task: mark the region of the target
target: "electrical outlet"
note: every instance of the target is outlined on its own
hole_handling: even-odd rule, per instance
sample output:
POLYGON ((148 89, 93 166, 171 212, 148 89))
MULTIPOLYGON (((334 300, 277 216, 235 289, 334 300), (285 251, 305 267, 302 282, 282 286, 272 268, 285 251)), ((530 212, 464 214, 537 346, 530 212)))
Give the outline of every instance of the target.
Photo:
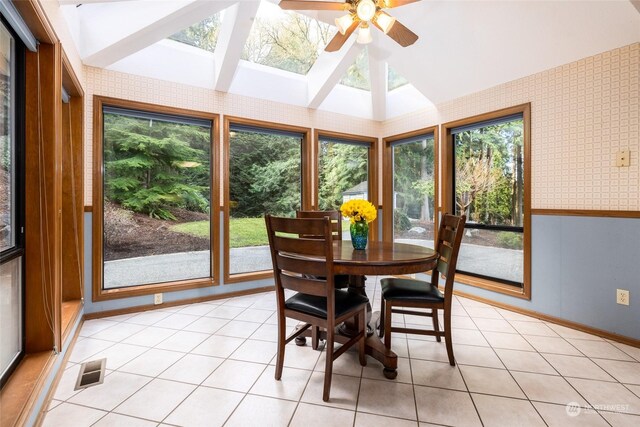
POLYGON ((628 306, 630 301, 630 294, 628 290, 617 289, 616 292, 616 300, 617 304, 626 305, 628 306))
POLYGON ((619 167, 629 167, 630 165, 630 151, 627 149, 623 150, 621 150, 616 153, 616 166, 619 167))
POLYGON ((163 303, 163 294, 161 293, 156 293, 158 294, 154 294, 154 305, 159 305, 163 303))

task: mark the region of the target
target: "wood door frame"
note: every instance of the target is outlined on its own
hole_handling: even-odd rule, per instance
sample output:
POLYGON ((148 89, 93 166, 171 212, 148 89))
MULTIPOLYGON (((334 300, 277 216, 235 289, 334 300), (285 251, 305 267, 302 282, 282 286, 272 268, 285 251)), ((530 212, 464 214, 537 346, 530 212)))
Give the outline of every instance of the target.
MULTIPOLYGON (((314 129, 313 136, 313 143, 312 147, 313 151, 312 157, 314 166, 313 179, 314 196, 313 198, 312 209, 318 210, 319 196, 319 153, 320 141, 322 137, 333 138, 340 140, 350 141, 364 145, 368 145, 369 152, 368 179, 368 188, 369 200, 378 210, 378 165, 379 139, 376 137, 367 137, 358 135, 318 129, 314 129)), ((369 240, 378 240, 378 233, 379 221, 374 221, 370 223, 369 232, 369 240)))
POLYGON ((494 280, 456 273, 455 281, 465 284, 528 300, 531 300, 531 103, 517 105, 449 122, 441 125, 441 138, 443 142, 443 188, 442 199, 444 208, 455 212, 453 204, 454 200, 452 196, 454 190, 453 185, 454 174, 453 165, 453 140, 452 129, 459 127, 516 114, 523 114, 523 124, 524 184, 523 243, 524 264, 523 269, 523 286, 519 288, 494 280))
POLYGON ((92 302, 144 295, 213 286, 219 284, 219 182, 219 142, 219 118, 218 114, 147 103, 94 95, 93 101, 93 164, 92 249, 93 282, 92 287, 92 302), (210 203, 210 233, 211 273, 210 277, 141 285, 107 290, 103 289, 103 134, 103 109, 104 105, 150 112, 211 120, 210 179, 211 190, 210 203))
POLYGON ((442 211, 442 207, 439 189, 440 189, 440 162, 439 125, 432 126, 390 136, 383 138, 384 153, 383 160, 383 210, 384 214, 383 225, 383 241, 393 241, 393 144, 398 141, 405 139, 429 134, 433 135, 434 141, 434 243, 437 236, 439 221, 439 216, 442 211))
POLYGON ((312 173, 311 168, 313 150, 311 143, 312 130, 309 128, 232 116, 225 115, 223 119, 223 137, 222 154, 224 163, 223 170, 224 196, 223 201, 224 225, 224 245, 223 249, 224 259, 224 284, 230 284, 272 278, 273 274, 272 269, 253 272, 230 274, 230 243, 229 239, 230 199, 230 128, 233 124, 257 127, 270 130, 299 133, 303 135, 301 150, 301 207, 306 210, 310 210, 312 205, 311 194, 312 173))

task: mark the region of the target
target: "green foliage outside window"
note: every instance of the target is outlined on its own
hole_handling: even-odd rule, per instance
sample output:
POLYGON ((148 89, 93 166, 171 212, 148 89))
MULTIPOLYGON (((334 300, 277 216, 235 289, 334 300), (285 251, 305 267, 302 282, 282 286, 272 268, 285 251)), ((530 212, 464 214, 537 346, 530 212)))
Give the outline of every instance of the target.
POLYGON ((359 89, 370 91, 370 83, 369 62, 368 51, 365 46, 357 56, 353 64, 350 65, 345 74, 340 81, 340 84, 359 89))
MULTIPOLYGON (((241 58, 248 61, 289 71, 299 74, 306 74, 315 62, 317 58, 336 32, 335 27, 304 15, 293 12, 275 11, 264 13, 259 10, 244 48, 241 58)), ((272 9, 276 5, 263 4, 259 8, 272 9)))
POLYGON ((179 208, 200 212, 208 212, 210 196, 210 146, 211 142, 210 129, 198 126, 143 119, 108 113, 104 115, 104 143, 105 197, 107 201, 117 203, 126 209, 160 219, 176 219, 170 209, 179 208))
POLYGON ((170 39, 212 52, 216 51, 215 50, 221 24, 221 18, 220 14, 216 14, 198 23, 191 26, 169 37, 170 39))
POLYGON ((361 183, 368 181, 368 168, 369 150, 367 146, 332 142, 328 141, 321 141, 319 152, 319 210, 338 210, 343 202, 343 192, 361 183))
POLYGON ((301 139, 296 137, 240 131, 232 133, 230 144, 230 164, 229 191, 233 218, 250 218, 261 217, 266 213, 277 215, 291 216, 301 207, 301 139))
POLYGON ((524 159, 523 146, 523 125, 522 118, 506 123, 488 126, 460 133, 455 135, 455 161, 456 209, 459 214, 465 213, 471 221, 485 224, 523 226, 524 175, 523 164, 524 159))
POLYGON ((419 141, 401 144, 394 146, 393 156, 394 168, 394 194, 396 211, 400 215, 425 221, 432 222, 434 218, 433 202, 434 198, 434 166, 435 158, 433 138, 429 137, 419 141))

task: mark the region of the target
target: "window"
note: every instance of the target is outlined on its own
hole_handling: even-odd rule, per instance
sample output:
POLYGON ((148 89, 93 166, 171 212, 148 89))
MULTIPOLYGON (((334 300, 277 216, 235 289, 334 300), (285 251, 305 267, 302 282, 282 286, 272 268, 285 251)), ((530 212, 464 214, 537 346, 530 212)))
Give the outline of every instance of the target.
POLYGON ((337 32, 335 27, 319 20, 291 11, 285 11, 275 4, 268 1, 261 1, 252 27, 243 50, 242 59, 267 66, 304 75, 309 71, 325 47, 337 32))
POLYGON ((375 140, 363 138, 359 141, 355 139, 348 139, 340 135, 332 136, 327 133, 321 133, 318 139, 318 210, 338 210, 343 202, 353 199, 363 199, 370 200, 374 195, 370 185, 372 181, 370 174, 374 172, 375 166, 371 165, 373 156, 371 151, 374 147, 375 140))
POLYGON ((414 244, 433 248, 437 214, 435 201, 436 187, 436 153, 434 129, 428 129, 386 140, 387 154, 390 158, 385 179, 385 194, 387 198, 384 205, 393 207, 386 228, 386 234, 390 235, 389 239, 397 242, 414 244))
POLYGON ((23 281, 24 243, 23 233, 24 209, 24 173, 23 160, 24 138, 23 132, 24 116, 20 100, 24 98, 24 45, 3 22, 0 22, 0 55, 2 62, 0 69, 0 293, 0 386, 3 385, 19 361, 24 350, 23 327, 24 323, 23 308, 23 281))
POLYGON ((477 283, 493 282, 499 284, 503 290, 511 287, 513 292, 522 293, 528 280, 528 213, 529 209, 528 172, 528 106, 523 106, 447 125, 446 130, 450 144, 450 208, 458 215, 467 214, 467 222, 457 265, 458 272, 471 277, 470 282, 474 283, 474 278, 480 279, 477 283))
POLYGON ((214 251, 216 238, 217 206, 214 190, 218 189, 213 180, 215 163, 212 156, 216 151, 213 137, 215 117, 207 114, 127 102, 98 98, 102 124, 98 139, 100 158, 105 173, 97 178, 98 186, 94 186, 94 227, 99 229, 99 242, 93 242, 102 254, 94 254, 94 259, 99 262, 97 279, 105 292, 143 285, 164 284, 168 286, 193 284, 210 285, 216 272, 214 251))
POLYGON ((226 194, 225 207, 227 208, 226 235, 228 251, 225 251, 226 267, 225 282, 234 282, 231 276, 235 275, 237 280, 245 280, 248 273, 250 278, 256 278, 254 273, 272 270, 272 263, 268 244, 264 216, 267 212, 273 215, 293 217, 296 211, 303 207, 303 177, 305 173, 302 159, 306 152, 305 148, 308 137, 308 130, 278 126, 238 119, 228 122, 228 190, 226 194))
POLYGON ((388 67, 387 83, 388 87, 388 91, 392 91, 409 83, 409 81, 405 78, 399 74, 392 68, 388 67))
POLYGON ((369 62, 368 51, 366 47, 364 47, 356 58, 353 64, 349 66, 345 75, 341 79, 339 83, 346 86, 363 90, 370 91, 370 83, 369 62))
POLYGON ((222 21, 224 16, 224 10, 199 22, 168 37, 170 39, 176 41, 202 49, 213 53, 216 46, 222 21))

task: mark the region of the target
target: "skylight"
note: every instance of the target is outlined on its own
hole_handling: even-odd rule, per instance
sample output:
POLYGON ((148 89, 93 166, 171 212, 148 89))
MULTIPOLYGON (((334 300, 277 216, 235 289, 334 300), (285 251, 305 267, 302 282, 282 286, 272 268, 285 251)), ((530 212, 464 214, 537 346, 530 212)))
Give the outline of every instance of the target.
POLYGON ((367 48, 365 47, 359 54, 352 65, 348 69, 346 73, 340 81, 340 84, 355 88, 370 91, 369 61, 367 48))
POLYGON ((200 22, 193 25, 168 37, 170 39, 212 52, 214 52, 216 45, 224 13, 224 10, 214 15, 206 18, 200 22))
POLYGON ((405 78, 399 74, 392 68, 389 65, 388 70, 388 91, 391 91, 405 85, 410 82, 405 78))
POLYGON ((290 11, 284 11, 275 4, 265 1, 261 2, 243 52, 242 59, 252 62, 300 74, 306 75, 326 45, 336 33, 335 27, 298 13, 290 11))

